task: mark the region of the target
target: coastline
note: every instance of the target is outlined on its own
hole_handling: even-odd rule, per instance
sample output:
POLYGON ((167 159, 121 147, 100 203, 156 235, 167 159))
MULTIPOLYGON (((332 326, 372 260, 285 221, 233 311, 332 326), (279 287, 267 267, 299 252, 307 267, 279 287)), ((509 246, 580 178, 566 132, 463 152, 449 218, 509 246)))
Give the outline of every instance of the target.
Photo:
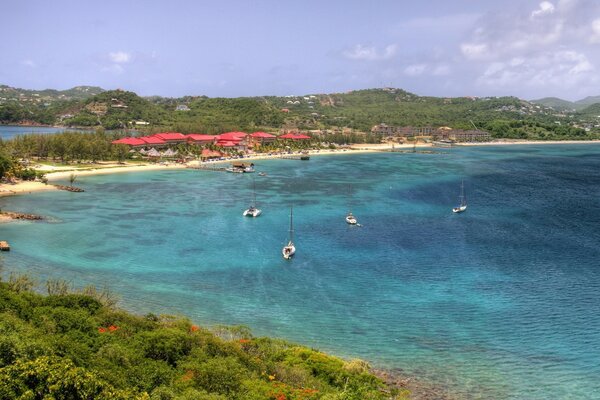
MULTIPOLYGON (((46 177, 51 181, 66 179, 73 173, 79 176, 89 176, 105 174, 162 170, 184 169, 201 165, 208 165, 229 163, 234 160, 251 161, 280 158, 280 155, 261 155, 249 155, 241 159, 229 159, 203 162, 195 160, 184 164, 175 163, 147 164, 138 165, 110 163, 79 171, 65 167, 44 168, 47 172, 46 177)), ((415 144, 397 144, 355 144, 346 149, 326 150, 312 150, 308 152, 310 156, 349 154, 374 153, 394 149, 412 149, 415 144)), ((513 139, 502 139, 494 142, 462 143, 453 145, 457 147, 496 146, 517 145, 537 145, 541 144, 548 145, 573 144, 600 144, 600 140, 593 140, 541 141, 523 140, 513 139)), ((29 181, 10 184, 4 183, 0 185, 0 197, 52 190, 60 190, 53 185, 29 181)), ((423 143, 416 146, 420 148, 427 148, 436 147, 431 143, 423 143)))

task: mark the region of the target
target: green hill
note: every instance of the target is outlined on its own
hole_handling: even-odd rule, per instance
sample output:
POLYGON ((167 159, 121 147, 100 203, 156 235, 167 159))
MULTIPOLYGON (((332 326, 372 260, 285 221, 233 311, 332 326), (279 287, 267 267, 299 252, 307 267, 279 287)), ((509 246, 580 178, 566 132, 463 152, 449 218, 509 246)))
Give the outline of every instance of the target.
POLYGON ((52 281, 47 283, 48 297, 31 292, 31 280, 24 276, 11 275, 8 282, 0 282, 0 398, 4 400, 20 399, 173 400, 263 400, 370 399, 407 399, 407 393, 399 394, 370 373, 368 365, 358 360, 347 362, 315 350, 274 339, 253 337, 244 327, 222 327, 211 330, 194 325, 185 318, 153 315, 136 316, 115 308, 110 294, 88 288, 79 293, 71 293, 64 282, 52 281))
POLYGON ((559 111, 570 111, 575 110, 582 107, 579 104, 566 100, 554 97, 548 97, 540 99, 530 101, 531 103, 547 107, 551 107, 559 111))
POLYGON ((580 109, 597 103, 600 103, 600 96, 589 96, 585 98, 577 101, 574 103, 578 105, 580 109))
POLYGON ((159 124, 168 118, 168 113, 162 108, 154 104, 132 92, 117 90, 107 91, 89 98, 87 100, 72 105, 67 110, 72 116, 64 119, 63 123, 68 126, 101 126, 107 129, 115 129, 128 127, 131 121, 142 120, 154 124, 159 124))
POLYGON ((600 103, 595 103, 579 111, 579 115, 595 119, 599 119, 600 117, 600 103))

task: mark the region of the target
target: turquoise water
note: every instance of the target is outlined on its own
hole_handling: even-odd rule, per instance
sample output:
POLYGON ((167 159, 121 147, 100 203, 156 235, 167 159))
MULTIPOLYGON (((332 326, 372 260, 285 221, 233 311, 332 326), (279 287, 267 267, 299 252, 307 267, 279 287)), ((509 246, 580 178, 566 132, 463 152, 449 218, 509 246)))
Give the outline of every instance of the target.
POLYGON ((258 170, 267 171, 267 177, 191 170, 120 174, 80 178, 78 183, 86 193, 55 192, 0 199, 0 208, 43 214, 54 218, 50 223, 19 222, 0 226, 1 236, 9 240, 14 250, 2 256, 6 269, 70 279, 77 285, 107 285, 122 296, 122 306, 141 312, 163 312, 184 314, 203 324, 246 324, 257 334, 283 337, 347 357, 363 357, 378 366, 397 368, 444 387, 466 399, 599 399, 600 392, 600 145, 542 145, 448 149, 436 154, 366 154, 313 157, 307 162, 284 160, 258 161, 258 170), (290 262, 283 260, 280 252, 287 239, 289 205, 294 204, 297 256, 290 262), (263 215, 255 220, 240 216, 251 200, 253 176, 263 215), (463 178, 470 208, 461 215, 452 214, 463 178), (349 206, 364 227, 349 227, 343 220, 349 206))

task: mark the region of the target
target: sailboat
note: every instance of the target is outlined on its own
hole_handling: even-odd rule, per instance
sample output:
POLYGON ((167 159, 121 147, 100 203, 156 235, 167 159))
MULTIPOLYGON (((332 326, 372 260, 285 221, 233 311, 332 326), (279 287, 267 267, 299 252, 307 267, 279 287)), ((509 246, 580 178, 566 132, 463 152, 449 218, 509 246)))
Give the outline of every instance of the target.
POLYGON ((353 215, 351 211, 349 211, 345 219, 348 224, 353 225, 357 225, 357 220, 355 216, 353 215))
POLYGON ((282 252, 284 259, 291 259, 294 255, 296 250, 295 246, 293 242, 293 232, 294 234, 293 225, 293 207, 291 207, 290 210, 290 223, 289 236, 289 240, 287 245, 283 247, 282 252))
POLYGON ((256 196, 255 185, 255 181, 253 178, 253 198, 254 200, 251 206, 243 212, 243 216, 253 217, 257 217, 261 215, 262 211, 256 207, 256 196))
POLYGON ((467 208, 466 195, 465 197, 464 190, 464 181, 462 181, 461 186, 461 193, 459 197, 460 203, 459 207, 455 207, 451 210, 455 213, 459 213, 464 212, 467 208))

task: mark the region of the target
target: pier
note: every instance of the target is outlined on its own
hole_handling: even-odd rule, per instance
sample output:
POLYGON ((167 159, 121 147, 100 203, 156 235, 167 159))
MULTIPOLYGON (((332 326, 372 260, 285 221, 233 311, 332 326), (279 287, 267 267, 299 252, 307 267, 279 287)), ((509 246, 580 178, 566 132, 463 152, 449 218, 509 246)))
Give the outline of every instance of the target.
POLYGON ((278 158, 282 159, 295 160, 300 160, 305 161, 310 159, 310 156, 306 155, 282 155, 278 158))

